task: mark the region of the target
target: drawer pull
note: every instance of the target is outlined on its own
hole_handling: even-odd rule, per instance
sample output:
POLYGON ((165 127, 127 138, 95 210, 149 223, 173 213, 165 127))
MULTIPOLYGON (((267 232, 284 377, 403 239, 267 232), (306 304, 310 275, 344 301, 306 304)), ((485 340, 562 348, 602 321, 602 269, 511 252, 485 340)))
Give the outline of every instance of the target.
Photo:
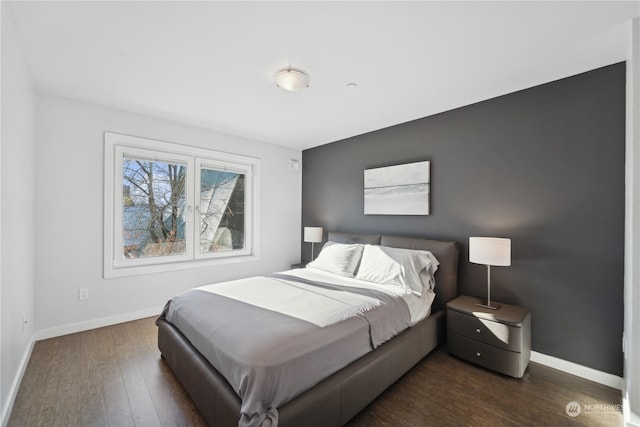
POLYGON ((479 357, 481 356, 481 353, 480 352, 476 352, 476 356, 479 357))
POLYGON ((478 327, 476 330, 477 333, 481 333, 481 331, 478 327))

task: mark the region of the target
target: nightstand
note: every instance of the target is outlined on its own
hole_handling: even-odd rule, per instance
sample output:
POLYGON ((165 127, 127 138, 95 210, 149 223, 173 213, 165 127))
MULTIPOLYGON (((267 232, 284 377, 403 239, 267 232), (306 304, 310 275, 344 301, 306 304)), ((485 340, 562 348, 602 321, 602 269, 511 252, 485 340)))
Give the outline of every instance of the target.
POLYGON ((307 263, 298 263, 296 264, 291 264, 291 269, 304 268, 305 268, 306 264, 307 263))
POLYGON ((461 296, 447 303, 447 349, 451 354, 471 362, 516 378, 522 377, 530 358, 530 314, 528 310, 522 307, 504 304, 497 310, 493 310, 477 306, 482 300, 473 297, 461 296))

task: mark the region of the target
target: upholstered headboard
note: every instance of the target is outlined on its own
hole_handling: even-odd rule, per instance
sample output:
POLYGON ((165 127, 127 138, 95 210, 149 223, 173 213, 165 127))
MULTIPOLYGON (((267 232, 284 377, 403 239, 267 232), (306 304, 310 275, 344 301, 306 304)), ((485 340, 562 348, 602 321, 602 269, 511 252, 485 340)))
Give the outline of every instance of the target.
POLYGON ((459 251, 459 243, 455 241, 443 241, 426 239, 375 234, 359 234, 339 232, 329 232, 328 240, 333 242, 346 243, 377 244, 385 246, 409 249, 424 250, 430 251, 438 260, 440 264, 435 275, 436 283, 435 291, 436 295, 432 308, 432 313, 444 309, 447 302, 456 297, 458 293, 457 284, 458 263, 459 251))
POLYGON ((379 245, 381 240, 381 234, 362 234, 339 232, 329 232, 328 239, 330 241, 340 243, 351 243, 366 244, 379 245))

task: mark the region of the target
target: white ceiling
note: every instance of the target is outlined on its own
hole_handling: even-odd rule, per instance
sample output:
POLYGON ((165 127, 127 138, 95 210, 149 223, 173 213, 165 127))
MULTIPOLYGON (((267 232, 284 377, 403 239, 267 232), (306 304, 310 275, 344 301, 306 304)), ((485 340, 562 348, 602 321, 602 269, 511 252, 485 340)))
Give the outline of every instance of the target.
POLYGON ((640 15, 640 1, 497 2, 107 2, 4 2, 38 89, 120 109, 142 113, 275 144, 304 149, 423 117, 627 59, 629 47, 628 20, 640 15), (276 87, 273 73, 286 65, 304 68, 311 76, 311 87, 299 93, 288 93, 276 87), (350 81, 359 84, 355 89, 345 87, 350 81))

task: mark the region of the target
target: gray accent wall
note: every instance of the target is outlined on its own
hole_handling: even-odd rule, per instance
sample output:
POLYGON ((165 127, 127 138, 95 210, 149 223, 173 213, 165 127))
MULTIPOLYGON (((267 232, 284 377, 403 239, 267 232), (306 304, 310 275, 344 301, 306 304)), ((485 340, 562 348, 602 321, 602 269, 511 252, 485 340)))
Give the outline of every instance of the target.
MULTIPOLYGON (((303 151, 303 226, 321 226, 332 231, 370 232, 457 240, 462 244, 459 293, 486 298, 486 266, 468 263, 468 236, 508 237, 512 239, 512 266, 492 268, 492 300, 521 305, 530 309, 532 318, 532 350, 622 377, 623 286, 625 139, 625 63, 619 63, 450 111, 303 151), (363 169, 413 162, 431 160, 431 216, 384 216, 363 214, 363 169)), ((302 260, 309 260, 311 246, 303 243, 302 260)))

